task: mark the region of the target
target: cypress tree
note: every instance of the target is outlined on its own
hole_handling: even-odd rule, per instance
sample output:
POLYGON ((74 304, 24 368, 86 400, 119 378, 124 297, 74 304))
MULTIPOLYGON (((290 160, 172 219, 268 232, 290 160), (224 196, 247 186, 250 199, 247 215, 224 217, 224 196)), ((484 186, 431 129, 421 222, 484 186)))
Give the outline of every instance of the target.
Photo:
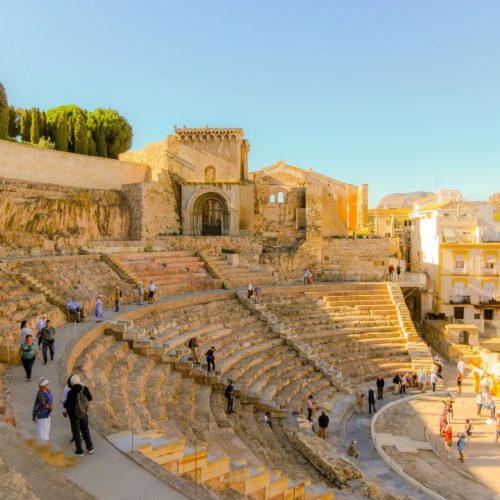
POLYGON ((21 137, 22 141, 26 142, 30 142, 31 117, 31 110, 27 109, 23 110, 22 109, 21 120, 21 137))
POLYGON ((57 119, 54 125, 53 139, 55 144, 55 149, 62 151, 68 151, 68 125, 67 118, 64 114, 60 114, 57 119))
POLYGON ((9 108, 7 96, 5 88, 1 82, 0 85, 0 139, 4 139, 8 138, 9 120, 9 108))
POLYGON ((19 111, 12 106, 9 106, 9 123, 8 136, 12 138, 17 138, 20 134, 20 116, 19 111))
POLYGON ((74 135, 74 147, 76 153, 84 154, 88 154, 88 142, 87 127, 85 119, 82 114, 79 114, 75 120, 74 135))
POLYGON ((36 108, 32 108, 31 113, 31 117, 30 138, 30 142, 34 144, 38 144, 40 137, 40 111, 36 108))

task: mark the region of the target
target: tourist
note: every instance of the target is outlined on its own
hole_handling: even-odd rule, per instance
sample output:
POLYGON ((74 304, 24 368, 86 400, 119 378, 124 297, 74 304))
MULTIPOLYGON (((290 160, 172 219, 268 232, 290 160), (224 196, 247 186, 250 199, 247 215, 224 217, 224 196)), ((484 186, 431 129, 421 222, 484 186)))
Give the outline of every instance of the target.
POLYGON ((466 444, 465 434, 460 434, 457 443, 457 448, 459 456, 459 461, 463 463, 464 461, 463 451, 464 451, 466 444))
POLYGON ((322 411, 321 414, 318 419, 319 431, 319 437, 326 439, 327 435, 327 430, 329 423, 329 417, 324 413, 326 412, 322 411))
POLYGON ((45 326, 42 330, 41 334, 42 342, 42 350, 44 362, 44 365, 46 365, 48 361, 47 351, 50 351, 50 357, 52 362, 54 358, 55 346, 55 328, 51 325, 51 321, 47 318, 45 326))
POLYGON ((486 401, 488 398, 490 394, 490 382, 488 377, 484 375, 480 382, 480 389, 484 400, 486 401))
POLYGON ((312 284, 313 282, 313 278, 312 280, 313 275, 309 267, 304 270, 303 279, 303 284, 312 284))
POLYGON ((72 433, 76 448, 75 454, 78 456, 83 456, 82 439, 84 440, 88 454, 94 453, 94 449, 89 428, 88 413, 88 404, 92 400, 92 396, 88 388, 81 383, 81 378, 77 375, 73 375, 70 380, 71 387, 68 392, 67 397, 64 403, 64 407, 68 415, 70 421, 72 433))
POLYGON ((452 438, 453 434, 452 431, 452 427, 451 425, 447 425, 444 434, 444 438, 445 450, 447 455, 450 456, 450 452, 452 444, 452 438))
POLYGON ((496 412, 496 407, 494 399, 490 396, 489 400, 486 403, 487 409, 489 409, 490 413, 490 418, 493 423, 493 419, 494 420, 496 412))
POLYGON ((399 282, 400 280, 401 270, 402 272, 401 266, 398 264, 396 268, 396 282, 399 282))
POLYGON ((388 268, 389 277, 391 281, 394 281, 394 272, 395 268, 394 268, 393 264, 390 264, 388 268))
POLYGON ((260 286, 256 286, 254 290, 254 299, 256 303, 260 303, 261 297, 261 292, 262 294, 261 288, 260 286))
POLYGON ((53 397, 51 392, 47 386, 51 383, 47 378, 43 377, 39 379, 39 389, 37 393, 32 413, 32 418, 36 425, 36 434, 38 438, 44 441, 48 441, 49 439, 51 418, 51 413, 53 409, 53 397))
POLYGON ((460 396, 462 393, 462 384, 463 376, 462 372, 459 371, 456 376, 456 381, 458 393, 460 396))
POLYGON ((31 381, 32 368, 36 359, 38 356, 38 350, 37 345, 33 342, 33 338, 32 334, 27 334, 22 344, 20 349, 21 353, 21 362, 24 368, 27 382, 31 381))
POLYGON ((461 373, 463 379, 465 375, 465 364, 463 360, 459 360, 457 364, 457 373, 461 373))
POLYGON ((446 411, 444 410, 439 417, 439 432, 440 436, 443 436, 447 424, 446 411))
POLYGON ((197 339, 193 337, 194 338, 189 339, 188 346, 191 351, 192 358, 193 362, 193 365, 199 365, 198 346, 197 339))
POLYGON ((42 342, 42 331, 45 326, 47 319, 47 315, 43 314, 38 321, 36 327, 37 332, 38 344, 40 346, 42 342))
POLYGON ((359 459, 360 454, 359 451, 357 447, 357 442, 356 440, 352 440, 347 450, 348 457, 349 456, 351 456, 356 459, 359 459))
POLYGON ((28 321, 26 320, 22 320, 20 328, 19 339, 20 337, 20 344, 22 345, 28 335, 33 335, 31 328, 28 325, 28 321))
POLYGON ((205 358, 206 356, 207 364, 207 374, 210 374, 212 367, 212 371, 215 372, 215 347, 212 346, 206 353, 205 358))
POLYGON ((454 407, 453 409, 454 400, 450 395, 445 402, 446 406, 447 418, 447 422, 450 423, 453 421, 454 415, 454 407))
POLYGON ((435 392, 436 386, 438 379, 437 373, 434 370, 431 374, 430 380, 432 387, 432 392, 435 392))
POLYGON ((365 401, 365 397, 364 393, 360 390, 358 390, 356 394, 356 402, 357 412, 360 414, 364 414, 365 401))
POLYGON ((375 391, 370 387, 368 391, 368 398, 369 410, 369 414, 371 414, 371 411, 373 407, 373 413, 376 413, 375 402, 375 391))
POLYGON ((100 293, 97 298, 95 306, 95 314, 96 322, 102 322, 103 320, 103 307, 102 296, 100 293))
POLYGON ((149 296, 148 296, 150 305, 151 304, 153 304, 155 299, 155 295, 157 288, 153 281, 151 281, 148 288, 149 292, 149 296))
POLYGON ((229 380, 228 386, 226 388, 224 394, 227 400, 227 413, 230 414, 235 413, 233 409, 234 401, 234 393, 233 380, 229 380))
POLYGON ((307 418, 309 422, 312 422, 314 412, 316 408, 316 405, 313 399, 313 395, 309 395, 307 402, 307 418))
POLYGON ((250 299, 253 295, 254 291, 253 288, 253 284, 250 282, 247 287, 247 298, 250 299))
POLYGON ((137 285, 138 301, 138 305, 142 305, 144 296, 144 287, 142 283, 140 281, 137 285))
POLYGON ((406 394, 406 390, 408 383, 408 381, 407 374, 401 374, 400 377, 400 394, 406 394))
POLYGON ((78 323, 84 320, 84 313, 83 308, 81 308, 77 301, 73 299, 69 299, 71 300, 67 303, 67 309, 69 314, 70 320, 71 318, 78 323))
POLYGON ((419 388, 422 393, 426 392, 427 381, 427 377, 424 370, 422 369, 421 368, 418 378, 419 388))
POLYGON ((394 394, 399 394, 400 392, 400 388, 401 380, 399 374, 396 374, 393 379, 394 389, 394 394))
POLYGON ((476 400, 477 416, 480 417, 484 402, 483 398, 480 392, 476 396, 476 400))
POLYGON ((383 375, 379 375, 376 382, 377 390, 377 399, 379 400, 383 400, 383 396, 385 381, 383 375))
POLYGON ((272 430, 272 424, 271 415, 269 411, 266 411, 264 417, 264 423, 267 424, 272 430))
POLYGON ((117 284, 114 291, 115 312, 115 313, 120 311, 120 309, 122 294, 120 287, 117 284))
POLYGON ((465 422, 464 428, 466 436, 467 436, 467 442, 469 442, 472 434, 472 429, 473 427, 471 423, 470 424, 470 419, 466 419, 465 422))

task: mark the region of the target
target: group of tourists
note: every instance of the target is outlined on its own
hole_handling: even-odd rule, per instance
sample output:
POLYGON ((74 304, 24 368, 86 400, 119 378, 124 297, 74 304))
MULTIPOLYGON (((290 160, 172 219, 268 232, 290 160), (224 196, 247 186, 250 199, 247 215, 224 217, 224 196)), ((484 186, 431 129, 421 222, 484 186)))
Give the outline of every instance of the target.
POLYGON ((397 282, 401 281, 400 280, 400 276, 402 271, 401 267, 398 262, 396 269, 393 264, 390 264, 388 268, 388 272, 390 281, 397 282))
MULTIPOLYGON (((89 403, 93 400, 89 388, 83 385, 79 376, 75 374, 69 377, 67 383, 62 392, 60 399, 60 403, 62 407, 62 413, 64 417, 69 419, 72 436, 71 442, 74 442, 76 447, 75 454, 78 456, 84 456, 84 452, 82 446, 82 438, 88 454, 94 454, 94 449, 89 427, 88 412, 89 403)), ((51 415, 55 408, 53 394, 49 388, 50 382, 46 377, 40 377, 38 384, 39 387, 36 396, 32 412, 32 419, 36 425, 36 433, 38 438, 44 441, 49 441, 50 437, 51 419, 51 415)))
POLYGON ((252 283, 250 282, 247 287, 247 298, 251 300, 252 296, 256 303, 260 303, 261 295, 262 292, 260 287, 258 286, 254 287, 252 283))
POLYGON ((55 341, 56 331, 49 318, 44 314, 38 320, 36 324, 36 333, 29 327, 27 319, 21 322, 19 337, 21 362, 25 371, 27 382, 31 381, 33 367, 37 359, 40 359, 40 346, 44 365, 48 363, 50 354, 50 360, 53 361, 55 352, 55 341))

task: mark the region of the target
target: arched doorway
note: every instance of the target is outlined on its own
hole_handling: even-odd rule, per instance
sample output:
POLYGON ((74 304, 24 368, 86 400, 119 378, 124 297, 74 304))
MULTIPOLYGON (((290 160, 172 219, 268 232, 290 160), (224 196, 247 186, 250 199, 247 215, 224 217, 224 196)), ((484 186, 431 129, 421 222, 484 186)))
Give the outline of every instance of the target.
POLYGON ((206 193, 198 198, 193 207, 192 224, 192 234, 197 235, 227 235, 229 227, 229 212, 226 202, 223 197, 216 193, 206 193))

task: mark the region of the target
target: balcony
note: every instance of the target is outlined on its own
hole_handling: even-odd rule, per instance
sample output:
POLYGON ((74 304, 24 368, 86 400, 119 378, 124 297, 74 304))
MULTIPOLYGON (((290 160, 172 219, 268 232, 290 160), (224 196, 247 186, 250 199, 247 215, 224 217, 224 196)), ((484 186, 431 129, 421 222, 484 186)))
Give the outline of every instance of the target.
POLYGON ((480 296, 478 301, 479 305, 488 306, 500 306, 500 300, 496 299, 495 296, 492 296, 487 295, 483 296, 480 296))
POLYGON ((470 304, 471 302, 470 295, 461 295, 451 294, 449 298, 449 303, 452 304, 470 304))
POLYGON ((467 270, 466 266, 462 267, 453 267, 452 270, 452 274, 463 275, 467 274, 467 270))

